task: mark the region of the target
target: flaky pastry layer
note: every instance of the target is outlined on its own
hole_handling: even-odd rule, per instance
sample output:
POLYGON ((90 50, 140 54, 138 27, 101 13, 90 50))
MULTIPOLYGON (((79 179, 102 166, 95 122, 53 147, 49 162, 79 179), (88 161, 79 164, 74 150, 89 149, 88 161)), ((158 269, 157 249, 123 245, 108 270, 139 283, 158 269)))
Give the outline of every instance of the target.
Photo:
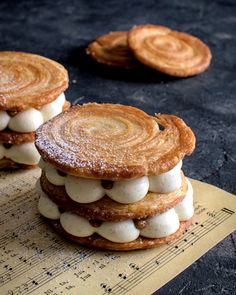
POLYGON ((1 74, 0 83, 0 110, 18 111, 22 111, 28 108, 39 108, 46 104, 51 102, 57 98, 68 86, 68 74, 66 70, 63 66, 56 62, 47 58, 38 55, 22 52, 6 51, 4 52, 0 52, 0 70, 1 74))
POLYGON ((30 165, 18 163, 13 161, 13 160, 7 158, 3 158, 1 159, 0 160, 0 170, 7 170, 24 169, 31 169, 36 167, 38 165, 30 165))
POLYGON ((59 221, 52 220, 48 220, 49 222, 59 234, 64 236, 68 239, 78 244, 86 245, 86 246, 109 250, 124 251, 152 248, 157 247, 170 242, 178 238, 192 223, 192 219, 180 222, 180 227, 175 233, 163 238, 147 238, 139 236, 136 240, 126 243, 117 243, 109 241, 96 234, 89 237, 77 237, 70 234, 65 231, 62 227, 59 221))
POLYGON ((181 32, 173 31, 166 27, 154 25, 138 25, 129 31, 128 36, 128 44, 137 59, 144 64, 159 71, 173 76, 184 77, 195 75, 200 73, 207 69, 211 60, 211 52, 207 45, 197 38, 189 34, 181 32))
POLYGON ((118 221, 130 219, 139 219, 148 218, 166 211, 174 207, 185 197, 187 190, 187 184, 184 176, 182 172, 182 184, 181 188, 171 193, 166 194, 154 193, 149 192, 142 200, 131 204, 122 204, 114 201, 106 196, 99 200, 92 203, 84 204, 73 201, 66 192, 64 186, 56 186, 50 183, 47 179, 44 172, 43 172, 40 179, 41 188, 53 202, 57 204, 59 208, 63 209, 63 210, 75 213, 89 220, 95 219, 105 221, 118 221))
POLYGON ((171 169, 181 160, 187 155, 191 154, 195 147, 195 136, 189 127, 179 118, 175 116, 159 114, 154 117, 149 116, 143 111, 133 107, 116 104, 102 104, 91 103, 75 106, 44 124, 36 131, 36 146, 44 161, 49 163, 60 170, 73 175, 87 178, 116 180, 129 179, 135 178, 146 175, 158 175, 171 169), (164 127, 163 131, 159 130, 158 123, 164 127))

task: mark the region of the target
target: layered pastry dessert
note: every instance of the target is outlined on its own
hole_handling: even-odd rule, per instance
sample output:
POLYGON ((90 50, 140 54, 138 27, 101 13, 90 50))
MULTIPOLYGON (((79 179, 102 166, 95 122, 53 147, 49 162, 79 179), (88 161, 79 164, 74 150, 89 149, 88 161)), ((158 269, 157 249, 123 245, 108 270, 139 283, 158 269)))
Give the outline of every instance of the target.
POLYGON ((131 250, 155 247, 171 241, 179 236, 190 225, 194 213, 193 202, 193 192, 191 184, 182 171, 182 161, 185 155, 189 155, 193 152, 195 145, 195 136, 189 127, 178 117, 171 115, 158 114, 153 117, 134 107, 121 105, 89 103, 75 106, 42 125, 36 132, 36 146, 41 156, 39 165, 42 169, 42 174, 37 185, 40 196, 38 207, 41 214, 51 223, 58 233, 77 243, 103 249, 122 250, 131 250))
POLYGON ((56 115, 62 112, 63 109, 67 109, 70 105, 65 98, 64 91, 68 86, 68 75, 66 69, 58 63, 47 58, 34 54, 19 52, 0 52, 0 169, 23 168, 27 168, 34 167, 38 162, 40 157, 34 144, 35 134, 36 129, 42 124, 56 115))

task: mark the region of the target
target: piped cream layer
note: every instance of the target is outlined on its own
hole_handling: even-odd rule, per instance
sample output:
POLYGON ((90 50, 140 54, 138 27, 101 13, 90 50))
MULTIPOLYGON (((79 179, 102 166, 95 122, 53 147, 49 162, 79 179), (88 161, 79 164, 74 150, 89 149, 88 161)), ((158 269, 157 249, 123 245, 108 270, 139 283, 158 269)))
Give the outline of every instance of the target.
POLYGON ((116 222, 104 222, 98 227, 92 226, 87 219, 71 212, 65 212, 61 214, 56 204, 40 189, 40 197, 38 205, 39 212, 44 216, 50 219, 59 220, 64 230, 70 234, 79 237, 88 237, 95 233, 96 233, 110 241, 120 243, 130 242, 136 239, 140 235, 149 238, 159 238, 166 237, 176 232, 180 225, 180 221, 187 221, 194 215, 193 200, 193 192, 191 184, 188 179, 186 179, 188 188, 185 198, 173 208, 172 208, 161 214, 158 214, 153 217, 146 219, 146 226, 142 229, 136 228, 133 220, 128 220, 116 222))
POLYGON ((37 128, 45 122, 62 112, 65 101, 65 96, 63 92, 57 99, 52 102, 45 105, 39 110, 32 108, 26 110, 19 113, 12 117, 8 115, 7 111, 0 110, 0 131, 1 131, 7 128, 14 131, 23 133, 32 132, 36 131, 37 128))
POLYGON ((53 166, 41 160, 40 161, 39 165, 45 172, 46 177, 50 183, 59 186, 65 186, 65 189, 69 197, 76 202, 81 203, 91 203, 100 199, 106 195, 115 201, 124 204, 128 204, 137 202, 144 198, 149 190, 150 192, 167 193, 172 192, 180 188, 182 183, 181 173, 182 161, 179 162, 174 168, 167 172, 156 176, 145 176, 130 180, 119 181, 115 181, 111 189, 104 189, 100 180, 77 177, 67 174, 65 176, 61 176, 53 166))
POLYGON ((5 148, 2 143, 1 145, 0 143, 0 160, 5 157, 6 158, 10 159, 17 163, 29 165, 35 165, 39 162, 40 158, 40 156, 34 144, 34 142, 28 142, 21 144, 17 145, 13 145, 9 148, 5 148))

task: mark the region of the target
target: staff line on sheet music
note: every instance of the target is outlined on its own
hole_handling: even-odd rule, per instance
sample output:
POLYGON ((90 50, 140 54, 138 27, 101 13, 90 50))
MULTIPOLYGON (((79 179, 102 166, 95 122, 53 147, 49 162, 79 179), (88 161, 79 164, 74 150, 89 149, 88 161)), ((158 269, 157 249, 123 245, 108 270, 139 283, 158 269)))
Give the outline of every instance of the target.
POLYGON ((51 249, 58 250, 65 245, 66 245, 66 241, 62 240, 59 240, 57 244, 51 244, 43 250, 46 254, 39 258, 38 253, 36 253, 30 257, 26 259, 26 262, 21 262, 15 265, 14 264, 14 269, 13 271, 9 271, 9 270, 2 273, 0 273, 0 278, 1 278, 0 282, 0 286, 2 286, 6 284, 11 280, 15 279, 23 274, 28 271, 32 269, 39 264, 40 264, 45 260, 49 258, 54 255, 55 255, 55 252, 45 252, 51 249))
MULTIPOLYGON (((116 295, 120 294, 119 292, 126 290, 130 290, 146 278, 144 274, 149 275, 156 271, 157 269, 162 267, 172 259, 181 253, 182 248, 186 249, 192 245, 194 240, 195 242, 206 234, 213 228, 221 223, 230 216, 229 215, 235 213, 227 208, 225 208, 215 214, 215 217, 209 217, 203 222, 191 228, 174 243, 164 250, 151 260, 147 262, 141 267, 140 267, 138 272, 140 272, 142 276, 140 281, 140 277, 137 277, 137 270, 127 276, 127 281, 120 282, 113 287, 109 293, 113 293, 117 289, 116 295), (175 245, 178 245, 178 249, 175 250, 175 245), (158 265, 154 262, 158 261, 160 263, 158 265), (124 286, 128 283, 128 288, 124 286), (200 226, 204 223, 204 227, 200 226), (187 242, 183 239, 186 238, 187 242), (191 233, 194 232, 194 235, 191 233)), ((89 255, 90 256, 94 254, 94 249, 90 255, 89 253, 85 254, 81 253, 82 257, 78 262, 73 258, 67 260, 61 261, 61 266, 52 266, 46 269, 48 272, 53 273, 53 277, 48 277, 44 272, 32 278, 18 286, 14 289, 12 294, 21 294, 20 290, 25 287, 25 291, 30 292, 35 290, 43 286, 43 284, 58 276, 62 273, 60 269, 65 270, 65 265, 63 268, 64 263, 70 264, 70 268, 71 267, 80 262, 89 255), (32 284, 32 280, 38 284, 36 285, 32 284)), ((31 294, 29 293, 24 293, 25 294, 31 294)))
POLYGON ((22 207, 22 205, 24 205, 28 203, 30 204, 36 199, 35 194, 31 193, 33 194, 27 195, 32 192, 31 191, 31 190, 25 192, 23 197, 21 198, 20 198, 17 196, 16 196, 12 199, 0 205, 0 213, 1 211, 0 217, 5 215, 14 210, 19 210, 18 207, 22 207), (29 200, 29 197, 33 197, 31 198, 29 200), (6 209, 7 211, 5 212, 4 210, 6 209))
POLYGON ((210 231, 217 226, 230 217, 234 212, 226 208, 229 212, 224 211, 226 210, 221 210, 216 213, 215 217, 210 217, 200 224, 196 225, 190 230, 190 229, 173 244, 163 251, 166 253, 161 253, 146 263, 139 269, 138 273, 135 271, 127 276, 127 280, 118 283, 109 289, 112 291, 103 294, 111 293, 115 292, 116 295, 121 294, 119 291, 121 292, 125 289, 128 291, 135 287, 136 285, 142 281, 148 276, 163 266, 182 252, 179 250, 184 250, 188 248, 192 245, 193 241, 195 242, 204 236, 210 231), (179 241, 186 237, 187 239, 187 236, 191 237, 191 241, 183 243, 186 247, 181 248, 179 241), (178 253, 173 252, 169 250, 174 248, 178 245, 178 253), (163 262, 158 264, 158 266, 152 262, 157 261, 161 261, 163 258, 163 262), (216 222, 212 223, 212 219, 216 219, 216 222), (171 252, 171 255, 167 252, 167 250, 171 252), (194 231, 194 235, 190 234, 194 231), (194 237, 195 234, 198 237, 194 237), (143 270, 145 267, 145 273, 143 270), (226 213, 227 215, 223 214, 226 213))
POLYGON ((48 274, 42 273, 39 274, 34 277, 30 278, 19 286, 15 287, 12 294, 16 295, 21 294, 20 290, 25 287, 24 292, 25 290, 24 295, 30 294, 34 291, 41 287, 46 283, 62 274, 63 272, 71 267, 72 267, 90 257, 96 253, 95 250, 91 249, 85 249, 81 251, 82 250, 75 249, 74 254, 80 255, 78 260, 75 260, 74 256, 68 259, 68 257, 64 260, 61 261, 55 266, 48 268, 47 271, 53 274, 50 278, 46 275, 48 274), (67 265, 71 265, 66 270, 65 266, 65 261, 67 265), (26 288, 27 285, 27 290, 26 288))
MULTIPOLYGON (((155 257, 154 261, 160 260, 159 261, 163 260, 162 265, 161 262, 157 268, 155 264, 152 264, 153 260, 148 262, 149 264, 151 261, 151 271, 154 266, 154 271, 159 268, 166 264, 168 262, 176 256, 182 252, 179 246, 178 248, 179 250, 175 252, 174 251, 170 251, 171 248, 175 249, 174 245, 178 243, 178 240, 177 242, 169 247, 168 247, 167 251, 168 249, 171 253, 171 259, 169 253, 166 252, 164 255, 162 255, 161 259, 155 259, 158 257, 155 257), (164 259, 167 254, 168 261, 164 261, 166 260, 164 259), (175 253, 178 252, 180 253, 175 253), (172 257, 173 255, 174 257, 172 257)), ((194 238, 195 242, 201 237, 211 230, 212 229, 207 230, 209 229, 199 227, 198 235, 199 233, 203 233, 202 234, 200 237, 196 238, 194 238)), ((136 276, 136 280, 132 279, 133 278, 129 279, 129 282, 126 281, 121 283, 124 285, 128 283, 130 287, 130 283, 134 284, 137 281, 141 281, 139 277, 137 278, 136 272, 133 272, 134 276, 136 276)), ((145 272, 146 276, 150 275, 150 272, 146 273, 148 269, 148 267, 145 272)), ((213 218, 208 218, 204 223, 208 222, 213 218)), ((219 223, 223 221, 222 217, 219 221, 219 223)), ((190 243, 186 249, 189 247, 190 247, 191 244, 190 243)), ((115 291, 114 287, 112 290, 115 291)), ((209 224, 210 226, 212 225, 210 224, 209 224)), ((132 273, 131 276, 132 278, 132 273)), ((224 219, 226 219, 225 217, 224 219)), ((143 279, 145 279, 144 277, 143 279)))
MULTIPOLYGON (((192 240, 188 243, 187 242, 183 243, 183 245, 182 249, 179 243, 178 245, 178 249, 174 248, 176 243, 168 247, 168 249, 171 254, 167 252, 159 259, 154 258, 146 268, 145 271, 145 277, 143 276, 142 280, 137 276, 135 276, 135 279, 129 279, 123 282, 123 284, 127 283, 128 284, 134 284, 138 281, 139 282, 143 281, 144 279, 158 269, 162 267, 167 264, 167 263, 185 250, 190 247, 193 241, 196 242, 199 238, 203 236, 211 230, 212 229, 206 229, 206 226, 203 231, 201 227, 198 228, 200 228, 199 233, 203 234, 199 237, 194 237, 194 236, 187 234, 191 237, 192 236, 192 240), (154 260, 156 262, 158 259, 158 267, 154 262, 153 264, 154 260)), ((225 217, 223 220, 221 217, 221 221, 225 221, 225 217)))
POLYGON ((23 233, 28 231, 29 227, 31 228, 35 228, 35 227, 40 225, 43 224, 43 220, 37 219, 34 220, 26 223, 24 223, 20 225, 14 229, 14 232, 7 232, 4 236, 0 238, 0 248, 6 245, 16 238, 16 236, 15 235, 20 233, 23 234, 23 233))

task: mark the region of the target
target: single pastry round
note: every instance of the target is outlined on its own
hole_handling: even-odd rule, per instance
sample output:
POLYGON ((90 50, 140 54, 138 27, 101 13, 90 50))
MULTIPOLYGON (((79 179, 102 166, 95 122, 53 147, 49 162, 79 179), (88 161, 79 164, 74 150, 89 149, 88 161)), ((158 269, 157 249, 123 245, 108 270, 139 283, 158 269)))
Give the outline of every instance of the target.
POLYGON ((42 125, 37 131, 36 136, 36 146, 44 161, 52 164, 55 168, 72 175, 86 178, 101 179, 106 179, 115 181, 119 180, 135 178, 146 175, 156 175, 170 170, 181 160, 187 155, 191 154, 195 146, 195 137, 192 131, 180 118, 172 115, 165 115, 159 114, 154 117, 148 115, 143 111, 133 107, 115 104, 103 104, 90 103, 75 106, 42 125), (162 125, 164 130, 159 129, 158 124, 162 125))
POLYGON ((179 77, 186 77, 198 74, 206 70, 210 64, 211 58, 211 52, 207 45, 197 38, 189 34, 181 32, 174 31, 166 27, 154 25, 138 25, 131 29, 128 34, 128 44, 135 56, 139 61, 148 66, 166 74, 179 77))
POLYGON ((127 42, 127 32, 121 32, 111 32, 107 34, 103 35, 99 37, 86 48, 86 53, 92 57, 96 62, 107 65, 122 68, 134 68, 138 66, 138 61, 134 58, 132 53, 129 48, 127 42))
POLYGON ((110 241, 104 238, 97 234, 94 234, 88 237, 78 237, 68 233, 63 228, 59 220, 48 220, 54 228, 60 235, 64 236, 68 239, 73 241, 76 243, 92 247, 103 249, 121 251, 125 251, 141 249, 145 249, 157 247, 168 243, 176 239, 190 226, 192 222, 192 218, 186 221, 181 221, 179 228, 176 232, 166 237, 156 238, 148 238, 140 236, 133 241, 124 243, 119 243, 110 241))
POLYGON ((53 101, 68 87, 68 75, 66 70, 63 66, 56 62, 47 58, 35 54, 20 52, 9 52, 5 51, 0 53, 0 110, 15 111, 22 111, 31 108, 39 109, 44 105, 53 101))

